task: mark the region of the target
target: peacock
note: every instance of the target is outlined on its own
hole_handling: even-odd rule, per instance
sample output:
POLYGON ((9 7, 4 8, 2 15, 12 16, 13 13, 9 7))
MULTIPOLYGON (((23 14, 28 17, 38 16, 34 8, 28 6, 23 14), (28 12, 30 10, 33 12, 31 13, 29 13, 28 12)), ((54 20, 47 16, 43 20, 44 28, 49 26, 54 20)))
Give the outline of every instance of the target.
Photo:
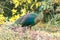
POLYGON ((25 15, 16 20, 14 23, 18 25, 19 24, 23 25, 22 26, 22 27, 26 27, 30 29, 31 29, 31 27, 38 23, 39 23, 39 20, 40 22, 43 18, 43 13, 41 12, 39 13, 33 12, 29 13, 28 13, 25 15))

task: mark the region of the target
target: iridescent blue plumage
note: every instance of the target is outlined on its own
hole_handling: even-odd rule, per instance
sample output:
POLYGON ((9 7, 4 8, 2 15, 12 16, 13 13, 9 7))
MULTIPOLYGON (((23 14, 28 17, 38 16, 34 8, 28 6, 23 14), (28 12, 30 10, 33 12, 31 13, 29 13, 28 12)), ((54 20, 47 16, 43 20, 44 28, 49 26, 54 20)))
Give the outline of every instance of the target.
MULTIPOLYGON (((28 13, 15 21, 16 24, 21 24, 23 28, 24 27, 28 26, 31 25, 29 26, 34 26, 38 21, 39 23, 40 18, 40 14, 39 13, 31 12, 32 13, 28 13)), ((42 16, 41 17, 42 19, 42 16)))
POLYGON ((16 21, 15 23, 18 24, 22 24, 22 28, 23 27, 30 25, 34 25, 35 23, 35 18, 37 17, 37 13, 29 13, 31 14, 27 14, 23 16, 17 20, 16 21))

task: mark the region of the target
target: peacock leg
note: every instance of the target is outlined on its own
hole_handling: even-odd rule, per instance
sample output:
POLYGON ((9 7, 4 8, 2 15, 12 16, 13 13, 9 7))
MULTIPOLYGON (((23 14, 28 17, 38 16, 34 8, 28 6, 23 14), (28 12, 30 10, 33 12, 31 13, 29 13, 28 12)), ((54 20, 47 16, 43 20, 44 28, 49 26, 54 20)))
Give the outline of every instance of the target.
POLYGON ((31 25, 27 26, 27 29, 30 30, 31 30, 31 25))
POLYGON ((25 33, 27 28, 25 27, 23 27, 23 32, 25 33))

